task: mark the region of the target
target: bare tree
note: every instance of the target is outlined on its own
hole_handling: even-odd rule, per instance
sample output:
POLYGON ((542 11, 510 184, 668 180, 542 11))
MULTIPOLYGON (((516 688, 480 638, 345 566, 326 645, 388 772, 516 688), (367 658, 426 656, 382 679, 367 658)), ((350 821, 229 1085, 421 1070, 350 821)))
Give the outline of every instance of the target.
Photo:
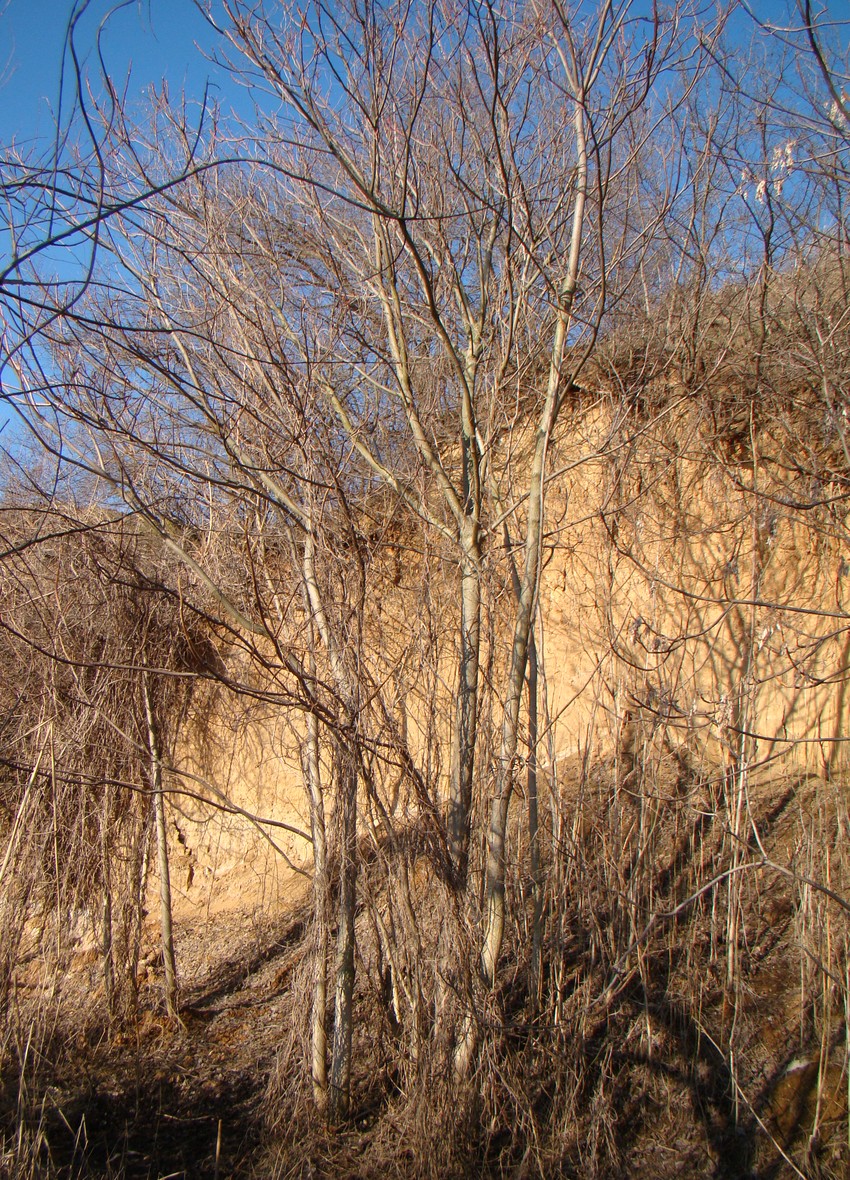
MULTIPOLYGON (((313 830, 317 968, 311 1049, 313 1092, 335 1120, 347 1110, 352 1053, 360 831, 367 815, 392 811, 374 787, 373 766, 389 751, 403 769, 434 835, 434 864, 479 943, 441 961, 443 993, 462 996, 457 1065, 467 1070, 475 1042, 474 990, 495 990, 510 912, 511 820, 528 722, 528 792, 538 948, 542 933, 534 635, 547 542, 546 499, 556 433, 620 324, 656 319, 635 382, 621 381, 607 427, 590 446, 576 438, 577 464, 627 445, 626 425, 655 394, 645 377, 680 374, 675 397, 695 396, 718 373, 731 383, 749 435, 776 373, 775 328, 793 309, 807 365, 816 357, 826 406, 837 415, 844 393, 822 363, 840 349, 838 281, 826 310, 824 269, 809 268, 810 291, 787 297, 783 268, 832 209, 831 233, 841 238, 842 147, 827 182, 809 151, 809 196, 801 204, 776 112, 783 88, 746 107, 732 84, 709 109, 694 93, 719 30, 683 4, 648 18, 629 3, 504 5, 308 5, 281 13, 231 0, 220 20, 232 47, 232 68, 272 93, 279 110, 218 155, 219 167, 197 173, 109 220, 110 288, 94 290, 18 355, 33 426, 46 446, 102 483, 150 528, 192 578, 211 615, 244 645, 271 701, 303 714, 304 770, 313 830), (378 541, 371 525, 387 505, 441 553, 453 619, 436 710, 452 710, 450 752, 435 770, 393 722, 387 665, 367 636, 377 632, 378 541), (237 556, 229 567, 204 542, 224 521, 237 556), (338 881, 334 988, 329 978, 332 882, 338 881), (747 293, 723 283, 736 265, 747 273, 747 293), (328 991, 335 1009, 328 1070, 328 991)), ((750 643, 737 670, 738 770, 749 760, 762 573, 755 544, 749 589, 723 606, 745 611, 750 643)), ((810 12, 803 28, 821 82, 839 77, 810 12)), ((190 136, 173 113, 151 133, 164 158, 190 136)), ((628 518, 614 491, 628 482, 619 467, 611 476, 611 505, 628 518)), ((640 558, 639 547, 614 538, 610 550, 640 558)), ((128 150, 128 128, 116 124, 114 141, 128 150)), ((843 127, 841 103, 827 122, 843 127)))

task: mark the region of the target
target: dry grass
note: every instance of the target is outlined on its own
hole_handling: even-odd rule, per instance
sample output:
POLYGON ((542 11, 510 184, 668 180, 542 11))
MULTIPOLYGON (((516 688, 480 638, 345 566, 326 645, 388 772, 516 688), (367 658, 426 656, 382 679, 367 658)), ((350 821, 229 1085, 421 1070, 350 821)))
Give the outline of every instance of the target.
MULTIPOLYGON (((549 861, 550 899, 542 999, 537 1005, 529 991, 528 940, 521 920, 516 921, 499 994, 477 1001, 480 1047, 475 1075, 454 1085, 437 1031, 414 1066, 406 1056, 404 1039, 387 1044, 386 1016, 376 984, 377 961, 362 918, 355 1115, 345 1133, 329 1135, 312 1114, 302 1078, 306 1029, 283 1049, 266 1105, 274 1175, 575 1176, 844 1176, 847 1168, 846 911, 823 887, 842 897, 848 885, 842 788, 820 780, 778 781, 747 802, 747 833, 740 850, 732 837, 724 785, 696 782, 678 797, 653 798, 646 773, 639 805, 650 814, 632 827, 610 804, 611 770, 598 766, 583 796, 583 831, 562 859, 549 861), (712 793, 719 800, 714 811, 703 810, 712 793)), ((676 785, 661 766, 652 784, 660 793, 676 785)), ((428 916, 424 888, 417 898, 426 928, 439 906, 428 916)))
POLYGON ((516 901, 499 991, 485 997, 475 978, 457 975, 457 961, 470 958, 475 930, 433 872, 421 843, 363 853, 352 1118, 344 1128, 329 1129, 313 1109, 306 1072, 313 942, 307 913, 247 929, 235 913, 218 915, 220 956, 186 996, 180 1025, 158 1016, 158 984, 142 984, 138 1016, 110 1029, 94 989, 99 964, 79 960, 64 976, 45 961, 17 975, 4 1033, 3 1167, 8 1176, 210 1176, 220 1119, 219 1175, 310 1176, 678 1176, 842 1177, 847 1174, 847 893, 847 784, 805 776, 767 781, 747 793, 739 816, 737 787, 727 774, 690 776, 672 756, 657 754, 622 788, 615 760, 572 765, 559 799, 562 839, 546 833, 547 908, 543 979, 538 995, 531 990, 527 877, 521 856, 511 889, 516 901), (479 1046, 474 1073, 461 1083, 451 1076, 451 1052, 463 1011, 474 1002, 479 1046), (388 990, 386 928, 394 920, 394 954, 408 991, 418 986, 418 1014, 388 990), (409 883, 408 926, 402 924, 401 880, 409 883))
MULTIPOLYGON (((111 750, 99 723, 79 745, 74 713, 55 712, 53 729, 20 723, 30 745, 6 783, 8 870, 3 879, 0 978, 4 1003, 0 1165, 10 1177, 232 1176, 591 1177, 840 1177, 848 1175, 848 903, 848 786, 840 761, 846 655, 843 622, 782 618, 780 609, 744 610, 730 595, 768 594, 825 609, 840 592, 844 532, 827 510, 790 512, 773 529, 738 486, 742 458, 705 466, 716 440, 691 429, 701 414, 687 410, 661 459, 653 436, 628 471, 600 459, 620 532, 602 537, 590 497, 559 536, 547 575, 569 601, 588 590, 590 620, 547 618, 549 669, 579 655, 597 666, 576 703, 552 670, 542 693, 540 790, 545 904, 540 977, 533 961, 534 895, 522 781, 517 777, 507 886, 510 918, 497 990, 485 993, 477 971, 483 853, 481 827, 465 894, 451 889, 435 833, 440 813, 402 790, 396 747, 381 745, 359 850, 354 1068, 351 1121, 329 1129, 313 1105, 308 1068, 315 946, 309 915, 274 902, 259 916, 237 905, 208 908, 203 938, 184 915, 177 941, 186 988, 179 1022, 164 1020, 152 933, 142 920, 146 813, 102 789, 108 778, 144 774, 107 763, 94 788, 78 774, 92 748, 111 750), (128 1001, 107 1003, 102 910, 106 873, 113 873, 112 960, 128 1001), (453 1052, 469 1023, 475 1032, 475 1065, 461 1081, 453 1073, 453 1052), (673 585, 696 585, 710 601, 706 609, 658 590, 643 564, 673 585), (728 549, 748 572, 733 584, 728 549), (30 775, 39 786, 38 810, 26 802, 30 775), (704 537, 685 526, 707 509, 704 537), (819 693, 830 698, 836 718, 825 718, 819 693)), ((425 676, 422 650, 395 633, 408 589, 401 573, 385 596, 382 678, 394 667, 415 754, 435 748, 426 788, 439 795, 450 706, 437 639, 425 676)), ((499 713, 496 669, 504 653, 495 586, 483 703, 476 823, 484 806, 499 713)), ((797 494, 810 474, 803 470, 786 487, 797 494)), ((767 456, 777 467, 789 457, 780 447, 767 456)), ((428 618, 438 630, 443 600, 428 618)), ((32 681, 52 675, 33 664, 32 681)))

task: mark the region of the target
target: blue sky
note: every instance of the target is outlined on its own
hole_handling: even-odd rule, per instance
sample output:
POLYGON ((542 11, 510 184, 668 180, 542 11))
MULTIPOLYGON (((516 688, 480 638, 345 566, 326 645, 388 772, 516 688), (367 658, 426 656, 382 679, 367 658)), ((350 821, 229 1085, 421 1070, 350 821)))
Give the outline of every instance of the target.
MULTIPOLYGON (((102 42, 106 67, 114 82, 122 84, 129 78, 129 101, 142 102, 146 89, 166 78, 175 97, 185 89, 191 97, 201 98, 208 80, 226 107, 234 91, 226 72, 205 58, 215 46, 215 36, 191 0, 133 0, 122 6, 114 0, 91 0, 79 23, 75 41, 93 79, 100 73, 96 50, 98 29, 108 15, 102 42)), ((0 144, 7 145, 14 139, 20 144, 39 138, 46 142, 52 138, 59 95, 63 46, 72 9, 72 0, 0 0, 0 144)), ((69 89, 63 99, 65 105, 71 96, 69 89)), ((66 88, 73 81, 68 74, 66 88)))
MULTIPOLYGON (((119 90, 126 93, 128 105, 143 107, 148 90, 166 80, 173 99, 184 93, 200 102, 206 86, 226 111, 233 102, 247 104, 246 92, 234 86, 226 72, 209 59, 217 38, 191 0, 89 0, 76 29, 75 42, 84 71, 95 91, 101 88, 102 69, 97 56, 99 29, 103 29, 100 45, 106 71, 119 90)), ((0 0, 0 153, 14 143, 27 155, 50 155, 55 141, 56 115, 59 108, 63 55, 74 0, 0 0)), ((75 79, 68 55, 61 104, 63 127, 67 127, 73 111, 75 79)), ((0 448, 14 444, 19 432, 6 406, 0 403, 0 448)), ((15 386, 14 378, 6 367, 0 373, 0 394, 15 386)), ((74 257, 61 250, 54 261, 57 272, 64 270, 74 257)), ((7 240, 0 238, 0 261, 6 253, 7 240)))

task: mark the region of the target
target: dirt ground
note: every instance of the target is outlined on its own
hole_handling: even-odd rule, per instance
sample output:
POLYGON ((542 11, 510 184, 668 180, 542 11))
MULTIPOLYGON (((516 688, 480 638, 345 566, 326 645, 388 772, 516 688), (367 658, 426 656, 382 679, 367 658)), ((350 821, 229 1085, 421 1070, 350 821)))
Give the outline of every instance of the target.
MULTIPOLYGON (((42 1065, 51 1058, 50 1083, 26 1112, 30 1131, 39 1148, 45 1174, 121 1176, 128 1179, 247 1176, 263 1122, 258 1113, 282 1038, 286 1035, 284 997, 293 969, 304 955, 304 914, 299 906, 269 916, 248 893, 245 908, 219 905, 210 910, 182 903, 175 931, 180 978, 180 1019, 169 1019, 162 1010, 159 956, 152 922, 146 932, 138 999, 138 1020, 117 1022, 111 1028, 102 1022, 102 984, 96 955, 84 949, 74 954, 70 968, 57 983, 60 1016, 49 1043, 41 1045, 42 1065)), ((32 1002, 38 968, 30 964, 31 987, 20 988, 21 1000, 32 1002)), ((0 1175, 12 1177, 9 1154, 0 1158, 0 1175)))
MULTIPOLYGON (((723 987, 724 947, 706 894, 700 917, 678 931, 676 922, 658 923, 665 936, 621 977, 599 976, 578 927, 569 945, 549 947, 550 962, 560 953, 565 973, 590 999, 589 1007, 574 1006, 575 1025, 557 1044, 572 1047, 571 1067, 584 1071, 580 1105, 559 1130, 551 1115, 563 1078, 555 1055, 527 1092, 493 1089, 492 1110, 472 1112, 470 1171, 458 1165, 450 1174, 508 1177, 557 1176, 665 1180, 669 1177, 841 1180, 850 1176, 847 1112, 847 1024, 827 975, 843 963, 846 917, 804 879, 824 870, 801 859, 806 848, 834 849, 828 868, 839 891, 845 886, 838 862, 846 835, 836 786, 799 780, 752 801, 760 842, 777 865, 793 865, 795 878, 764 866, 744 880, 735 992, 723 987), (535 1158, 533 1143, 519 1143, 511 1102, 521 1114, 531 1112, 549 1137, 535 1158), (733 1025, 738 1063, 732 1075, 728 1050, 733 1025), (600 987, 610 977, 610 994, 600 1003, 600 987)), ((422 1146, 398 1147, 410 1124, 415 1096, 381 1084, 369 1010, 361 998, 353 1117, 346 1129, 325 1133, 313 1119, 314 1142, 301 1150, 302 1115, 271 1110, 269 1095, 281 1094, 281 1060, 294 1061, 302 1077, 307 1054, 302 1008, 309 1001, 303 978, 312 948, 307 890, 296 876, 270 900, 255 874, 234 873, 217 901, 184 892, 177 905, 176 948, 180 980, 180 1019, 164 1016, 154 900, 146 925, 136 1017, 105 1023, 98 955, 81 945, 63 976, 50 980, 34 961, 21 969, 16 1003, 47 1006, 57 1014, 49 1037, 18 1052, 27 1067, 6 1082, 0 1176, 22 1177, 10 1137, 23 1126, 34 1146, 27 1180, 212 1180, 426 1174, 419 1165, 440 1129, 424 1126, 422 1146)), ((544 1054, 556 1038, 542 1026, 514 1051, 513 1064, 544 1054)), ((681 860, 677 844, 658 844, 658 890, 681 860)), ((714 856, 711 830, 703 826, 690 832, 689 855, 714 856)), ((502 1052, 520 1027, 506 983, 502 1052)), ((364 926, 358 980, 369 979, 368 940, 364 926)), ((591 854, 600 835, 590 824, 586 836, 591 854)))

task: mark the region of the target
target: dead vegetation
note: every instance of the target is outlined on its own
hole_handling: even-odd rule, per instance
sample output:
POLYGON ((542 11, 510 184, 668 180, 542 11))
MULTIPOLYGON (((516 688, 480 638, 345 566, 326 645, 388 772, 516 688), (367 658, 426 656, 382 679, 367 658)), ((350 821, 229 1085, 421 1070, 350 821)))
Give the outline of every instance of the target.
POLYGON ((85 120, 94 155, 59 167, 72 137, 57 134, 52 183, 15 151, 0 166, 16 254, 0 275, 2 368, 15 371, 13 401, 40 457, 3 486, 0 611, 0 1171, 37 1180, 204 1177, 729 1177, 829 1179, 850 1176, 850 991, 848 817, 850 366, 846 222, 847 74, 839 30, 800 0, 793 27, 754 29, 745 78, 719 8, 560 3, 267 6, 231 0, 222 19, 236 74, 274 95, 275 110, 257 109, 264 150, 222 121, 197 129, 163 91, 143 129, 119 111, 85 120), (71 289, 46 271, 60 199, 64 239, 94 232, 89 276, 71 289))
POLYGON ((133 1021, 104 1025, 95 964, 79 956, 59 974, 45 962, 19 968, 11 1003, 20 1040, 6 1039, 3 1157, 11 1175, 66 1176, 336 1176, 594 1175, 845 1176, 847 1171, 846 893, 848 885, 846 784, 803 777, 776 780, 749 803, 750 830, 733 876, 725 784, 680 776, 672 765, 643 770, 634 801, 619 798, 609 762, 566 771, 562 806, 573 827, 546 862, 551 886, 542 978, 535 993, 529 973, 527 910, 509 931, 506 970, 498 991, 475 999, 481 1050, 475 1074, 459 1085, 451 1075, 452 1036, 434 1037, 452 983, 439 970, 442 940, 455 937, 442 890, 415 843, 397 853, 408 862, 419 945, 423 1009, 419 1038, 396 1018, 380 931, 390 907, 386 846, 363 851, 351 1115, 345 1126, 330 1130, 315 1111, 303 1063, 310 1037, 309 1002, 314 965, 309 910, 263 919, 247 934, 241 915, 214 918, 220 956, 199 970, 190 928, 177 936, 184 975, 180 1019, 164 1016, 158 984, 145 982, 133 1021))
MULTIPOLYGON (((842 741, 846 642, 840 591, 846 535, 838 504, 802 501, 807 474, 789 467, 793 438, 816 410, 803 400, 764 430, 751 429, 748 458, 730 462, 698 400, 664 412, 660 429, 643 421, 624 455, 594 441, 611 437, 609 393, 591 407, 575 406, 566 443, 591 456, 572 477, 567 504, 550 491, 554 521, 544 577, 537 747, 526 710, 508 845, 508 920, 499 980, 489 989, 476 966, 485 842, 480 827, 470 850, 468 891, 459 892, 447 857, 441 746, 450 723, 439 620, 452 602, 441 549, 419 532, 391 529, 386 547, 369 531, 367 575, 376 592, 362 631, 372 697, 361 713, 349 1114, 334 1122, 314 1100, 315 985, 333 952, 343 849, 332 742, 318 750, 328 809, 326 898, 321 916, 301 889, 176 914, 179 1012, 168 1016, 153 907, 151 769, 140 673, 154 665, 171 693, 163 732, 202 745, 193 763, 209 776, 236 743, 263 750, 262 774, 284 749, 306 748, 302 697, 287 695, 288 727, 264 728, 280 709, 279 684, 262 682, 276 649, 249 643, 183 604, 166 565, 150 580, 156 545, 113 521, 91 520, 82 540, 53 517, 48 544, 29 543, 33 517, 8 515, 4 621, 4 732, 6 1018, 3 1027, 2 1165, 11 1177, 276 1176, 675 1176, 842 1177, 848 1174, 848 787, 842 741), (455 1061, 474 1021, 473 1067, 459 1077, 455 1061), (531 861, 530 766, 537 798, 538 862, 531 861), (187 708, 185 672, 214 678, 187 708), (108 814, 110 841, 96 837, 109 797, 128 810, 108 814), (105 925, 103 864, 110 873, 112 928, 105 925), (155 636, 157 656, 142 660, 142 635, 155 636), (47 725, 55 745, 34 741, 47 725), (416 557, 398 566, 399 545, 416 557), (42 727, 28 724, 36 700, 42 727)), ((494 577, 484 667, 498 666, 508 642, 497 604, 510 589, 494 577)), ((185 851, 179 766, 171 767, 169 807, 185 851)), ((335 689, 304 680, 326 719, 335 707, 335 689)), ((281 555, 265 567, 285 581, 281 555)), ((483 778, 473 800, 473 815, 485 802, 483 778)), ((291 811, 257 819, 293 824, 291 811)), ((499 707, 486 689, 484 719, 499 707)))
MULTIPOLYGON (((485 842, 481 833, 470 850, 469 891, 460 893, 448 862, 439 752, 450 711, 440 689, 445 649, 438 622, 452 599, 423 531, 367 537, 374 605, 363 626, 370 684, 387 686, 361 711, 350 1114, 333 1122, 316 1102, 312 1074, 316 982, 338 932, 333 919, 342 885, 338 796, 328 788, 326 909, 317 917, 314 880, 273 894, 258 875, 256 890, 212 906, 219 884, 209 876, 206 909, 177 904, 175 945, 180 987, 177 1015, 168 1016, 154 900, 152 774, 141 675, 156 667, 167 743, 197 744, 194 781, 169 768, 172 862, 202 874, 205 854, 187 826, 185 787, 226 811, 235 801, 208 793, 221 760, 260 761, 239 799, 275 839, 274 823, 305 824, 289 810, 261 815, 262 778, 285 749, 294 768, 307 739, 294 694, 287 728, 269 726, 282 704, 263 677, 274 648, 249 646, 181 602, 166 564, 151 578, 159 547, 129 526, 93 515, 83 533, 55 514, 7 513, 3 596, 5 685, 3 902, 6 1003, 3 1031, 2 1163, 10 1177, 267 1176, 673 1176, 844 1177, 848 1171, 848 786, 842 740, 846 634, 838 613, 845 532, 836 504, 802 503, 799 472, 789 471, 792 435, 814 412, 802 399, 785 420, 750 434, 749 460, 730 463, 697 402, 663 415, 663 437, 644 421, 625 458, 594 443, 611 435, 607 392, 592 408, 575 407, 566 438, 589 454, 563 508, 550 490, 555 521, 545 571, 537 749, 527 711, 509 842, 504 966, 491 990, 476 967, 485 842), (531 861, 529 766, 536 770, 538 862, 531 861), (474 1067, 459 1077, 455 1060, 474 1020, 474 1067), (416 556, 398 567, 398 546, 416 556), (185 679, 206 679, 187 697, 185 679)), ((508 641, 497 607, 508 588, 495 580, 485 666, 499 663, 508 641)), ((334 747, 319 748, 324 782, 334 783, 334 747)), ((315 695, 328 717, 335 698, 315 695)))

